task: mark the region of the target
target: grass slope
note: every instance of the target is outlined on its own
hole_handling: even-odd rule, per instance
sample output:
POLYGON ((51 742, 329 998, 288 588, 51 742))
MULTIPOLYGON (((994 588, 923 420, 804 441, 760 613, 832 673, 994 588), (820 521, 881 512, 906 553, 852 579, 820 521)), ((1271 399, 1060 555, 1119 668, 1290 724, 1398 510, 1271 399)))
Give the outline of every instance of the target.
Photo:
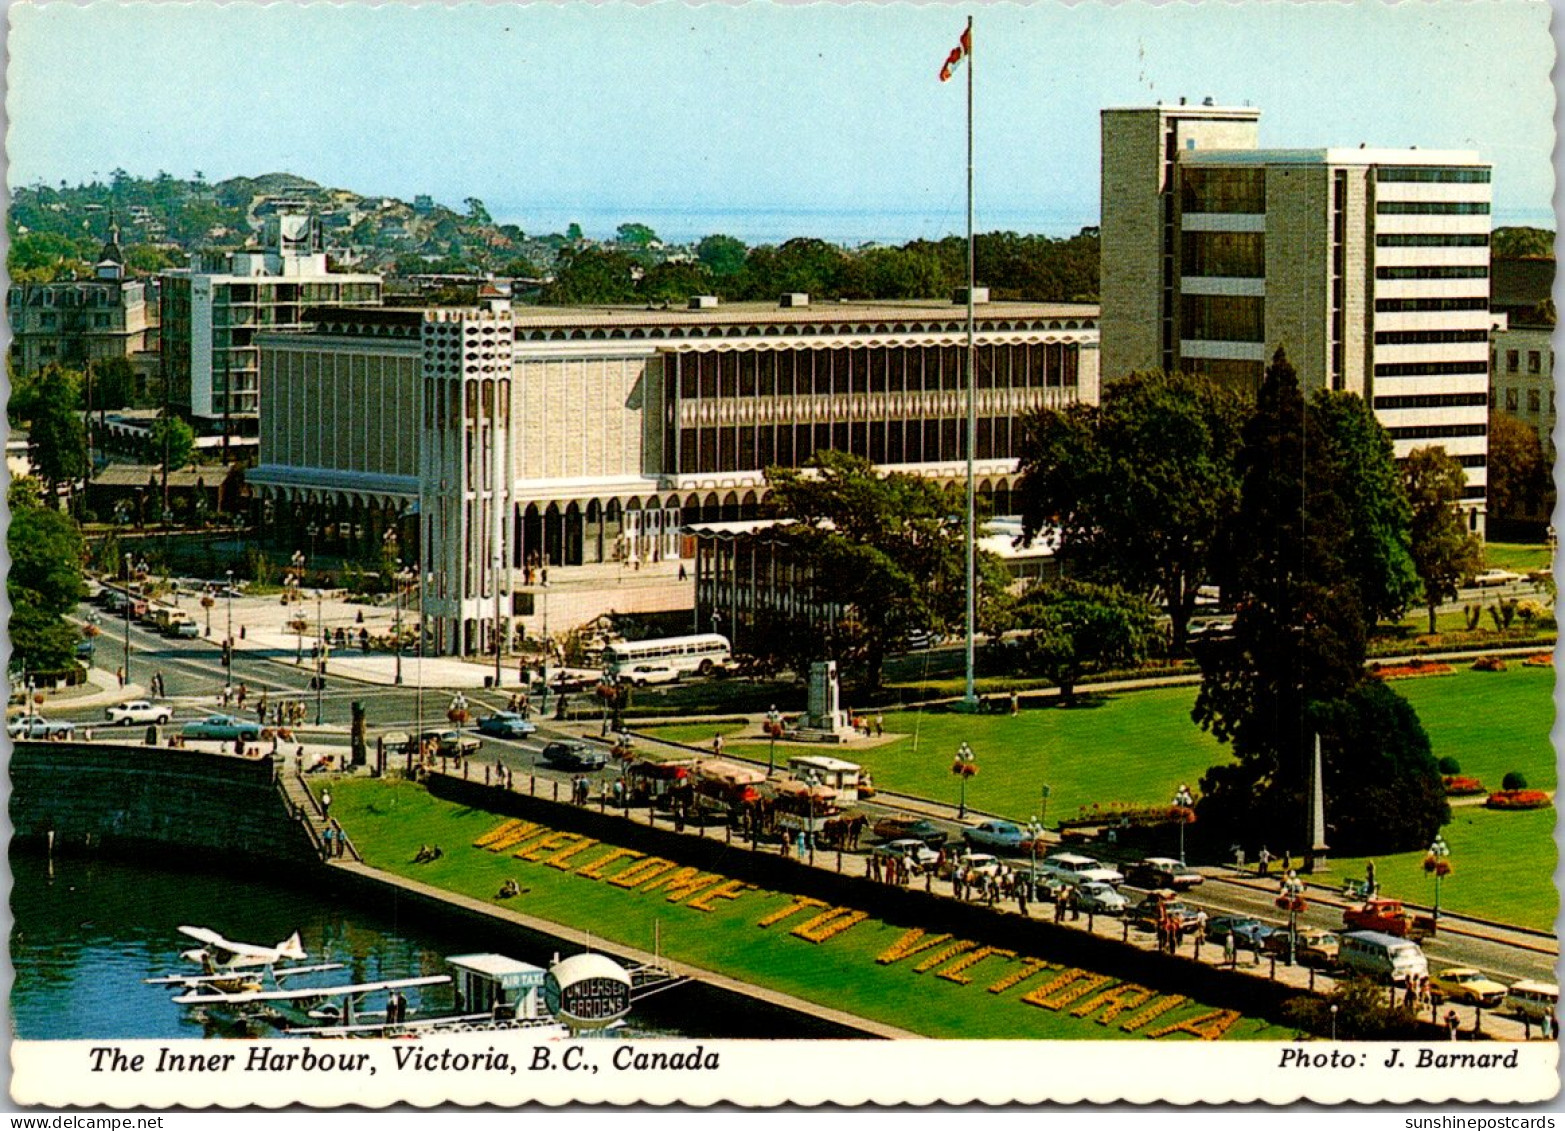
MULTIPOLYGON (((333 784, 334 811, 371 865, 479 899, 491 900, 505 880, 514 878, 525 892, 502 905, 650 951, 654 922, 661 924, 663 952, 673 959, 724 972, 739 979, 939 1038, 1074 1039, 1140 1038, 1114 1024, 1103 1025, 1070 1014, 1024 1004, 1019 997, 1048 978, 1045 973, 999 995, 986 988, 1018 966, 1008 959, 992 956, 970 970, 971 985, 912 970, 922 956, 882 967, 874 958, 903 937, 909 925, 869 920, 819 945, 787 933, 808 918, 804 913, 765 930, 756 921, 792 902, 782 893, 751 891, 706 913, 669 901, 660 894, 626 890, 551 867, 472 847, 472 842, 502 822, 498 816, 431 797, 422 787, 400 782, 347 780, 333 784), (427 866, 410 863, 420 844, 441 844, 446 855, 427 866)), ((1242 1019, 1227 1033, 1229 1039, 1289 1039, 1293 1032, 1257 1020, 1242 1019)), ((1210 1012, 1188 1003, 1147 1028, 1210 1012)), ((585 864, 606 850, 593 847, 577 858, 585 864)))

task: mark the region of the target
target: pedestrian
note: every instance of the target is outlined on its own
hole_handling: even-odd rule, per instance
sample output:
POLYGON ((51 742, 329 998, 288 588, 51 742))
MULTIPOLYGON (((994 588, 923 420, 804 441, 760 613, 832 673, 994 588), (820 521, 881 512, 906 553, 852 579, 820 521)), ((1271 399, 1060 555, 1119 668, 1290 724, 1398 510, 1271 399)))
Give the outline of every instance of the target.
POLYGON ((1223 947, 1223 959, 1225 964, 1231 967, 1236 966, 1237 949, 1235 936, 1232 930, 1225 932, 1223 947))
POLYGON ((877 713, 874 719, 875 737, 882 737, 884 733, 884 717, 882 713, 877 713))
POLYGON ((712 747, 714 756, 721 757, 723 753, 724 745, 723 737, 721 733, 715 733, 712 742, 712 747))
POLYGON ((1454 1042, 1458 1040, 1458 1033, 1460 1022, 1457 1014, 1454 1009, 1449 1009, 1445 1016, 1445 1024, 1448 1030, 1450 1041, 1454 1042))
POLYGON ((321 803, 323 818, 329 818, 329 811, 332 801, 332 797, 329 790, 324 790, 321 796, 321 803))
POLYGON ((1377 891, 1375 863, 1371 860, 1366 862, 1365 894, 1366 898, 1373 898, 1377 891))
POLYGON ((322 832, 323 850, 323 854, 325 858, 330 859, 334 854, 334 844, 333 844, 335 833, 332 825, 328 824, 322 832))
POLYGON ((1010 694, 1010 713, 1013 717, 1019 715, 1019 695, 1014 689, 1010 694))
POLYGON ((682 561, 678 568, 678 580, 682 582, 686 580, 688 575, 687 572, 686 567, 682 561))
POLYGON ((236 693, 236 700, 238 708, 242 710, 248 695, 248 688, 242 681, 238 686, 236 693))
POLYGON ((1291 857, 1291 850, 1285 850, 1282 865, 1282 871, 1286 874, 1292 874, 1293 868, 1291 857))
POLYGON ((116 675, 119 687, 124 688, 126 680, 125 670, 123 666, 116 668, 116 675))

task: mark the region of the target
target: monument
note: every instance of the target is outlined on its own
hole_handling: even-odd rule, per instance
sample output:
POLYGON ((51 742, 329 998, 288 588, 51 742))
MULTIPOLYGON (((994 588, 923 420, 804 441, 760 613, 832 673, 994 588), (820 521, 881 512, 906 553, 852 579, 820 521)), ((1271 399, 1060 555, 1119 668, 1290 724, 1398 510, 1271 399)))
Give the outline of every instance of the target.
POLYGON ((818 661, 811 664, 808 688, 807 708, 790 737, 800 740, 840 743, 848 740, 854 733, 847 712, 840 707, 840 689, 836 661, 818 661))

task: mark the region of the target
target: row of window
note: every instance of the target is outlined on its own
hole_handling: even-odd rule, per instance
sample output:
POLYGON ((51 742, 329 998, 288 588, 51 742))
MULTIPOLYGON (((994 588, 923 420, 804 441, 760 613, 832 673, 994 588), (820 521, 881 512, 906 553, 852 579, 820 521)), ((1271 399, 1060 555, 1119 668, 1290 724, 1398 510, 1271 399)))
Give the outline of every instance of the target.
MULTIPOLYGON (((1534 375, 1542 375, 1542 352, 1537 350, 1527 351, 1527 373, 1534 375)), ((1506 373, 1519 373, 1520 350, 1510 349, 1506 351, 1506 373)), ((1554 364, 1554 350, 1549 350, 1550 356, 1549 364, 1551 372, 1554 364)))
POLYGON ((1404 426, 1387 428, 1387 432, 1393 440, 1457 438, 1483 436, 1487 434, 1487 424, 1449 424, 1404 426))
MULTIPOLYGON (((679 397, 686 399, 780 397, 960 390, 966 388, 966 351, 962 346, 904 346, 824 350, 700 351, 675 355, 674 376, 679 397)), ((1062 388, 1076 385, 1080 346, 1074 343, 994 344, 977 346, 974 362, 977 388, 1062 388)))
POLYGON ((1385 363, 1375 365, 1374 372, 1376 377, 1400 377, 1423 376, 1468 375, 1488 374, 1488 363, 1485 359, 1477 361, 1468 361, 1385 363))
POLYGON ((1488 215, 1492 209, 1488 202, 1403 201, 1387 201, 1383 200, 1376 203, 1377 214, 1390 215, 1488 215))
POLYGON ((1487 341, 1489 336, 1486 330, 1404 330, 1400 331, 1376 331, 1375 344, 1421 344, 1470 343, 1487 341))
POLYGON ((1485 167, 1457 166, 1390 166, 1376 168, 1376 181, 1384 183, 1398 182, 1435 183, 1489 183, 1491 179, 1491 169, 1485 167))
POLYGON ((1266 269, 1264 232, 1221 232, 1193 231, 1182 234, 1182 272, 1183 276, 1264 278, 1266 269))
POLYGON ((1266 210, 1265 173, 1264 168, 1232 168, 1210 169, 1184 166, 1181 170, 1181 207, 1184 212, 1201 213, 1232 213, 1263 214, 1266 210))
POLYGON ((1265 337, 1264 316, 1264 300, 1258 296, 1187 295, 1181 295, 1182 315, 1181 337, 1186 340, 1263 342, 1265 337))
POLYGON ((1406 280, 1410 279, 1425 280, 1448 279, 1484 279, 1488 277, 1488 266, 1417 266, 1376 267, 1376 278, 1384 280, 1406 280))
MULTIPOLYGON (((1527 411, 1532 414, 1538 414, 1541 410, 1541 391, 1536 388, 1526 389, 1527 395, 1527 411)), ((1520 412, 1519 403, 1519 390, 1513 387, 1505 389, 1505 410, 1512 413, 1520 412)), ((1555 413, 1555 393, 1552 388, 1549 392, 1549 413, 1555 413)))
POLYGON ((1487 310, 1490 304, 1487 297, 1430 298, 1390 298, 1376 299, 1375 308, 1377 313, 1423 312, 1445 312, 1487 310))
POLYGON ((1487 233, 1457 233, 1445 234, 1418 233, 1414 234, 1376 234, 1376 245, 1380 247, 1484 247, 1489 245, 1489 237, 1487 233))
MULTIPOLYGON (((678 430, 678 475, 715 473, 758 472, 770 466, 795 467, 803 465, 816 451, 845 450, 877 464, 955 463, 966 459, 966 421, 961 416, 930 420, 851 421, 826 423, 686 428, 678 430)), ((1023 422, 1006 416, 978 418, 976 459, 1014 459, 1023 438, 1023 422)))
POLYGON ((1389 410, 1419 408, 1444 408, 1485 406, 1488 402, 1488 397, 1486 392, 1475 392, 1471 393, 1398 395, 1390 396, 1375 396, 1373 407, 1377 410, 1389 410))

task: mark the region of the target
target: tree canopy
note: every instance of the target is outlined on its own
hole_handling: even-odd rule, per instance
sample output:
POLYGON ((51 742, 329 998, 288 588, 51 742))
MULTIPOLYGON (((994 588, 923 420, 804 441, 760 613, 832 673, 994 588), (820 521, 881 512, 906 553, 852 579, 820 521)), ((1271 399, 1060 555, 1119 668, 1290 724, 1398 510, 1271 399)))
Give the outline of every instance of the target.
MULTIPOLYGON (((883 474, 865 459, 840 452, 820 451, 802 469, 769 468, 770 502, 775 514, 796 520, 777 529, 792 558, 803 565, 815 579, 817 606, 825 611, 825 621, 816 626, 817 655, 831 655, 869 688, 879 687, 884 659, 892 644, 914 630, 945 630, 964 616, 966 555, 963 496, 956 488, 900 473, 883 474)), ((1003 588, 991 560, 980 580, 988 596, 1003 588)))
POLYGON ((1520 420, 1503 412, 1491 411, 1489 418, 1487 473, 1487 502, 1490 523, 1508 521, 1537 510, 1552 510, 1552 470, 1544 452, 1536 430, 1520 420))
POLYGON ((1165 605, 1171 617, 1174 648, 1181 651, 1199 588, 1213 577, 1213 556, 1237 506, 1239 493, 1237 461, 1244 405, 1235 394, 1203 378, 1154 370, 1105 385, 1101 405, 1042 409, 1028 418, 1020 459, 1019 501, 1027 537, 1057 528, 1061 539, 1060 554, 1074 574, 1112 583, 1165 605))
POLYGON ((992 650, 1008 669, 1042 676, 1057 686, 1067 701, 1074 700, 1077 684, 1088 674, 1118 667, 1133 667, 1145 659, 1156 632, 1154 608, 1142 598, 1118 588, 1069 579, 1031 587, 1014 606, 1012 623, 1022 634, 986 647, 986 664, 992 650))
POLYGON ((1468 531, 1459 508, 1466 477, 1463 468, 1439 446, 1428 446, 1414 449, 1404 462, 1405 488, 1411 510, 1411 552, 1429 619, 1429 633, 1435 633, 1438 605, 1456 597, 1462 579, 1477 572, 1483 562, 1479 539, 1468 531))
POLYGON ((166 470, 182 468, 190 464, 195 456, 195 435, 191 425, 176 416, 159 416, 152 424, 144 445, 144 457, 147 462, 161 466, 166 470))
POLYGON ((13 662, 29 670, 59 669, 72 661, 77 634, 63 616, 74 608, 82 594, 83 541, 76 523, 59 511, 46 506, 35 481, 24 477, 14 482, 7 495, 12 514, 6 540, 12 561, 6 582, 12 612, 9 627, 13 662))

